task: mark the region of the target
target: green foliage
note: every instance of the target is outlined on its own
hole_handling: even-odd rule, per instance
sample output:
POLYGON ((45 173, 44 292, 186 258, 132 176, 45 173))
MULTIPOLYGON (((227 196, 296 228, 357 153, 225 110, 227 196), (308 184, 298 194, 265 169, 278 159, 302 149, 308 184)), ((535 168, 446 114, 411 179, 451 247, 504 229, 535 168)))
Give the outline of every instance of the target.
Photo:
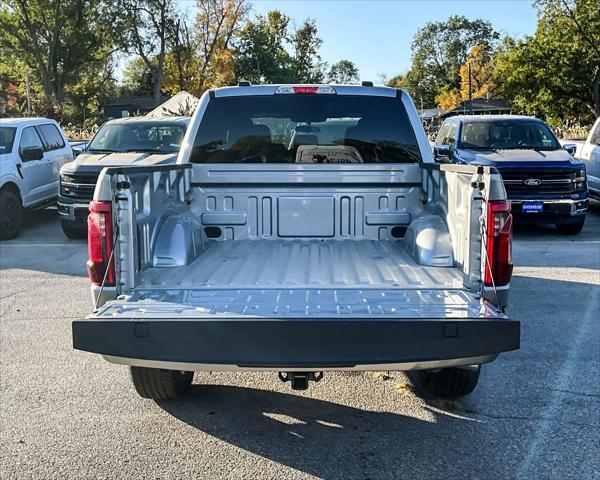
POLYGON ((269 12, 264 16, 259 16, 247 23, 240 32, 234 57, 236 78, 248 80, 254 83, 289 83, 298 82, 317 83, 323 80, 323 66, 317 53, 321 43, 314 20, 307 20, 295 31, 290 30, 290 18, 279 11, 275 10, 269 12))
POLYGON ((443 22, 431 22, 418 30, 411 45, 413 50, 412 65, 404 80, 404 85, 414 98, 422 98, 424 103, 425 107, 434 107, 435 99, 443 87, 448 90, 460 90, 461 85, 460 68, 466 62, 468 53, 477 45, 493 46, 500 36, 494 30, 489 22, 481 19, 470 20, 462 16, 452 16, 443 22))
POLYGON ((600 82, 600 6, 597 0, 548 0, 536 2, 539 9, 539 21, 535 34, 518 41, 506 38, 497 55, 495 75, 506 98, 522 111, 547 117, 553 123, 561 123, 568 119, 577 119, 587 122, 600 115, 600 96, 598 90, 600 82))
POLYGON ((329 83, 342 84, 356 84, 360 81, 359 71, 355 64, 348 60, 341 60, 330 67, 327 77, 329 83))
POLYGON ((248 80, 254 83, 278 83, 290 81, 289 66, 291 62, 291 56, 285 48, 290 39, 288 31, 290 19, 279 11, 269 11, 266 16, 259 16, 254 20, 248 22, 240 32, 235 55, 235 68, 237 78, 248 80))
POLYGON ((291 59, 291 63, 290 68, 294 81, 305 83, 319 83, 323 82, 324 76, 324 66, 318 53, 319 48, 322 44, 322 40, 318 36, 315 19, 307 19, 291 36, 291 41, 293 45, 294 55, 291 59))
MULTIPOLYGON (((20 88, 24 88, 23 78, 26 70, 31 70, 32 91, 35 95, 34 108, 37 113, 62 117, 64 113, 65 102, 89 72, 110 71, 115 35, 112 27, 110 2, 99 0, 6 0, 0 6, 0 65, 11 65, 17 57, 20 68, 13 68, 11 73, 20 88)), ((105 85, 95 82, 86 86, 86 97, 91 98, 105 85)), ((106 82, 112 82, 112 75, 102 75, 106 82)))
POLYGON ((153 84, 152 73, 148 68, 144 61, 139 57, 135 57, 128 61, 123 71, 123 76, 119 91, 120 95, 127 96, 151 96, 153 92, 153 84))
POLYGON ((127 52, 138 56, 144 63, 152 78, 152 94, 156 103, 159 102, 164 71, 164 63, 167 50, 172 48, 177 25, 177 14, 172 0, 117 0, 116 5, 116 22, 121 33, 121 48, 127 52))

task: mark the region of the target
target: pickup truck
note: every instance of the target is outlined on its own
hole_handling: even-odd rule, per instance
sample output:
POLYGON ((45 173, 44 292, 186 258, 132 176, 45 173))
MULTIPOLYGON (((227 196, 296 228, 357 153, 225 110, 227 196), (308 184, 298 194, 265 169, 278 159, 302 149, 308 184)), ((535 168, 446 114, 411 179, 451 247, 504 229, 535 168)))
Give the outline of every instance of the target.
POLYGON ((72 324, 74 348, 103 355, 110 362, 129 366, 136 391, 144 398, 173 399, 189 390, 194 371, 273 371, 298 390, 323 377, 323 371, 410 371, 421 392, 446 397, 468 395, 477 385, 481 365, 519 346, 520 324, 505 314, 512 271, 511 249, 512 217, 500 175, 492 166, 436 165, 414 105, 407 92, 386 87, 310 85, 248 85, 211 90, 203 95, 186 134, 176 165, 106 168, 100 175, 88 217, 89 253, 88 269, 95 307, 93 314, 72 324))
POLYGON ((573 158, 577 145, 561 145, 552 132, 542 120, 531 117, 515 115, 461 115, 446 119, 438 134, 434 148, 437 160, 460 164, 493 166, 501 173, 515 219, 520 222, 554 224, 559 234, 575 236, 584 228, 585 213, 589 205, 585 164, 573 158))
POLYGON ((584 144, 577 149, 576 157, 586 165, 588 186, 590 196, 600 199, 600 118, 598 118, 594 124, 584 144))
POLYGON ((90 142, 83 147, 79 146, 75 161, 65 164, 61 169, 58 202, 58 210, 61 220, 61 228, 68 238, 87 238, 86 228, 89 203, 92 199, 97 179, 102 169, 108 166, 137 165, 157 165, 175 163, 182 140, 189 122, 189 117, 162 117, 158 118, 131 117, 107 121, 98 131, 90 142))
POLYGON ((20 231, 23 219, 24 211, 45 207, 56 202, 58 189, 58 172, 62 165, 74 158, 72 149, 58 123, 53 120, 45 118, 2 118, 0 122, 0 241, 17 237, 20 231))

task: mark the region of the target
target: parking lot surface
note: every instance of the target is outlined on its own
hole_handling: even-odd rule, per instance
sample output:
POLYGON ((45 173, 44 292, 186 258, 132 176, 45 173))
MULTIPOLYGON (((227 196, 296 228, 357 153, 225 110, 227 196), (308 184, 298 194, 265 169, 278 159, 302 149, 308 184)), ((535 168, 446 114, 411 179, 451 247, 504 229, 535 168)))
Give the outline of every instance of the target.
POLYGON ((340 479, 491 479, 599 479, 600 475, 600 203, 593 202, 584 232, 576 237, 560 237, 552 227, 517 228, 513 250, 515 266, 509 315, 522 321, 522 347, 485 366, 478 387, 470 397, 452 402, 416 398, 402 373, 332 373, 305 392, 293 392, 272 373, 236 374, 232 373, 196 374, 192 395, 183 401, 157 403, 139 398, 131 386, 126 367, 108 364, 99 356, 71 349, 71 321, 91 312, 89 287, 85 271, 86 243, 66 239, 61 232, 55 209, 31 213, 18 240, 0 243, 0 479, 92 478, 122 479, 288 479, 311 478, 340 479))

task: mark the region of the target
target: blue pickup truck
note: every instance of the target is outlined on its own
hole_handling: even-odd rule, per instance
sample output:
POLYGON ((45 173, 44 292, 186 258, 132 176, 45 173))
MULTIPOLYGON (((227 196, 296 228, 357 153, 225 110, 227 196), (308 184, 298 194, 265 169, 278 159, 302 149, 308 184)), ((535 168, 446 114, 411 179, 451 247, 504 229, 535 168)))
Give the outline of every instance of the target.
POLYGON ((588 193, 585 164, 573 158, 576 146, 562 146, 548 127, 542 120, 531 117, 511 115, 462 115, 448 118, 443 124, 437 136, 434 151, 437 162, 492 166, 498 169, 502 176, 508 197, 512 204, 512 212, 516 219, 539 223, 554 224, 561 235, 576 235, 583 229, 588 202, 588 193))

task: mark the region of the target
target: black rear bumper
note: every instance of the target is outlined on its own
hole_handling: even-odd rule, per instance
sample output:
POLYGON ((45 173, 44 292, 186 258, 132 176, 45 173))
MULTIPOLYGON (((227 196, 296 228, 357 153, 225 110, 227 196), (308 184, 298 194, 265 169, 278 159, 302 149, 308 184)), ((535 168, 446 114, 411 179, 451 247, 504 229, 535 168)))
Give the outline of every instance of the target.
POLYGON ((194 364, 231 365, 241 367, 289 368, 300 367, 342 368, 369 365, 435 361, 492 355, 520 348, 520 322, 504 319, 477 320, 375 319, 260 319, 245 319, 135 320, 86 319, 73 321, 73 348, 113 357, 194 364))

